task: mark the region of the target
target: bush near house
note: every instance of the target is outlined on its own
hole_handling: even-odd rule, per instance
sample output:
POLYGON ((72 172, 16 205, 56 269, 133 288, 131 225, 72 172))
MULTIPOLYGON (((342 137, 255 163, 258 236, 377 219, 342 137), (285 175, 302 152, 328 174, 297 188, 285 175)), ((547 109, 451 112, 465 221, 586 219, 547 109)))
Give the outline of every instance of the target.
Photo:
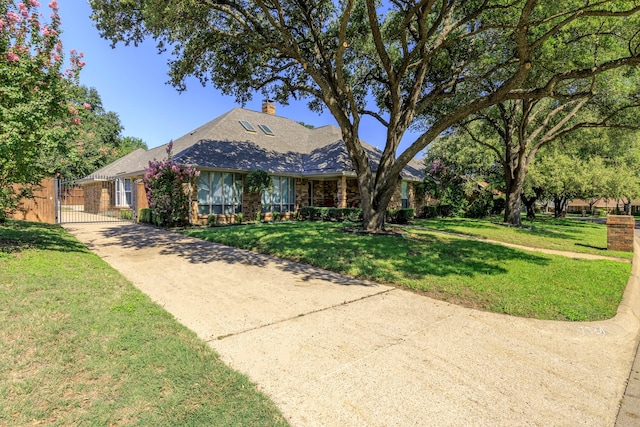
POLYGON ((391 210, 387 211, 387 221, 391 223, 398 224, 407 224, 414 219, 415 215, 415 210, 411 208, 403 208, 396 210, 391 210))
POLYGON ((119 214, 120 219, 125 220, 132 220, 133 218, 133 212, 132 210, 124 209, 126 210, 121 210, 119 214))
POLYGON ((305 206, 300 209, 300 219, 307 221, 352 221, 356 222, 362 220, 362 210, 359 208, 337 208, 321 207, 305 206))
POLYGON ((141 208, 139 211, 138 221, 141 223, 151 224, 152 220, 152 216, 151 209, 149 208, 141 208))
POLYGON ((437 207, 434 205, 431 205, 427 206, 423 206, 422 211, 421 218, 423 218, 427 219, 436 218, 438 215, 437 207))

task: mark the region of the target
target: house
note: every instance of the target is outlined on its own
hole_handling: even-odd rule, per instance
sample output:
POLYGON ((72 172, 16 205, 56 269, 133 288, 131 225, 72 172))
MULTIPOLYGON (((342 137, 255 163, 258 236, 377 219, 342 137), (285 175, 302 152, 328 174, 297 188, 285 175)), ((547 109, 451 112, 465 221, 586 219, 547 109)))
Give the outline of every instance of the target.
MULTIPOLYGON (((594 210, 597 215, 603 212, 607 214, 611 214, 615 213, 616 209, 625 210, 625 201, 613 199, 601 198, 591 201, 594 210)), ((585 215, 590 214, 591 206, 588 201, 581 199, 572 199, 567 205, 567 213, 571 213, 585 215)), ((631 200, 630 213, 634 215, 640 214, 640 200, 631 200)))
MULTIPOLYGON (((311 128, 275 114, 275 104, 264 102, 261 113, 237 107, 173 141, 173 162, 194 167, 200 172, 196 188, 192 192, 192 223, 205 223, 210 215, 216 215, 220 223, 234 222, 237 214, 242 213, 245 219, 253 219, 259 211, 267 218, 275 212, 287 219, 304 206, 341 207, 356 207, 360 205, 360 197, 354 170, 339 129, 334 126, 311 128), (256 170, 264 170, 272 177, 273 190, 259 194, 251 194, 244 191, 243 184, 247 173, 256 170)), ((143 198, 134 196, 150 160, 166 158, 166 144, 149 150, 139 149, 97 171, 84 179, 85 193, 90 196, 84 203, 93 205, 108 204, 136 209, 144 205, 143 198), (117 177, 115 189, 109 195, 99 186, 98 176, 117 177)), ((422 208, 425 200, 417 200, 415 186, 425 178, 420 161, 414 160, 403 169, 402 181, 388 209, 405 207, 422 208)), ((368 153, 374 174, 382 152, 368 144, 362 143, 368 153)))

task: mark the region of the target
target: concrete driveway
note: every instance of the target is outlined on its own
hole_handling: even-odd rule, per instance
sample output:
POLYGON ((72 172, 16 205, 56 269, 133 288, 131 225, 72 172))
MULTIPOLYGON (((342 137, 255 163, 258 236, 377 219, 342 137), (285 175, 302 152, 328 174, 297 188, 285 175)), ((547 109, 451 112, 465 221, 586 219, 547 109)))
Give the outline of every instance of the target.
POLYGON ((129 224, 72 224, 65 227, 149 296, 210 344, 228 365, 246 374, 273 399, 293 426, 551 426, 614 426, 634 356, 640 328, 640 294, 637 262, 616 318, 594 323, 553 322, 510 317, 463 308, 397 289, 365 282, 299 264, 194 239, 155 228, 129 224))

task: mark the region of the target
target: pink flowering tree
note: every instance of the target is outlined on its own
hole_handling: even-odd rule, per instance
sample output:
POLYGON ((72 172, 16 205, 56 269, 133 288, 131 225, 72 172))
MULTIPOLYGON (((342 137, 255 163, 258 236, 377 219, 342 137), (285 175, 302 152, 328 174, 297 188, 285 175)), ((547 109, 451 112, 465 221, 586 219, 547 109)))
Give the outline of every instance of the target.
POLYGON ((80 122, 77 106, 70 102, 70 88, 78 82, 79 71, 83 66, 82 53, 72 51, 66 68, 60 36, 61 23, 56 0, 51 1, 48 5, 48 18, 44 17, 39 1, 34 0, 3 0, 0 4, 0 222, 14 209, 22 197, 29 196, 33 187, 38 185, 43 177, 56 173, 42 160, 55 154, 65 153, 69 148, 67 141, 71 140, 75 129, 80 122))
POLYGON ((169 142, 167 149, 167 159, 150 161, 145 173, 143 180, 154 223, 161 226, 168 227, 187 225, 189 221, 190 200, 189 193, 190 186, 199 174, 194 168, 179 165, 173 162, 172 155, 173 142, 169 142))

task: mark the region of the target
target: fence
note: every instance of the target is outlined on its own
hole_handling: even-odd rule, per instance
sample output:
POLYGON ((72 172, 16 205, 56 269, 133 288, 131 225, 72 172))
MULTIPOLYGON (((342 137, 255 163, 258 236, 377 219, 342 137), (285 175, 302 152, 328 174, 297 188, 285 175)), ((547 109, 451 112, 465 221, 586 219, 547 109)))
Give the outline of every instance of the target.
POLYGON ((129 178, 91 176, 80 179, 72 179, 64 180, 49 178, 43 180, 39 188, 33 190, 34 197, 20 201, 18 212, 9 216, 10 218, 55 224, 94 222, 110 222, 131 221, 135 220, 139 209, 147 206, 146 196, 142 182, 133 181, 129 178))

